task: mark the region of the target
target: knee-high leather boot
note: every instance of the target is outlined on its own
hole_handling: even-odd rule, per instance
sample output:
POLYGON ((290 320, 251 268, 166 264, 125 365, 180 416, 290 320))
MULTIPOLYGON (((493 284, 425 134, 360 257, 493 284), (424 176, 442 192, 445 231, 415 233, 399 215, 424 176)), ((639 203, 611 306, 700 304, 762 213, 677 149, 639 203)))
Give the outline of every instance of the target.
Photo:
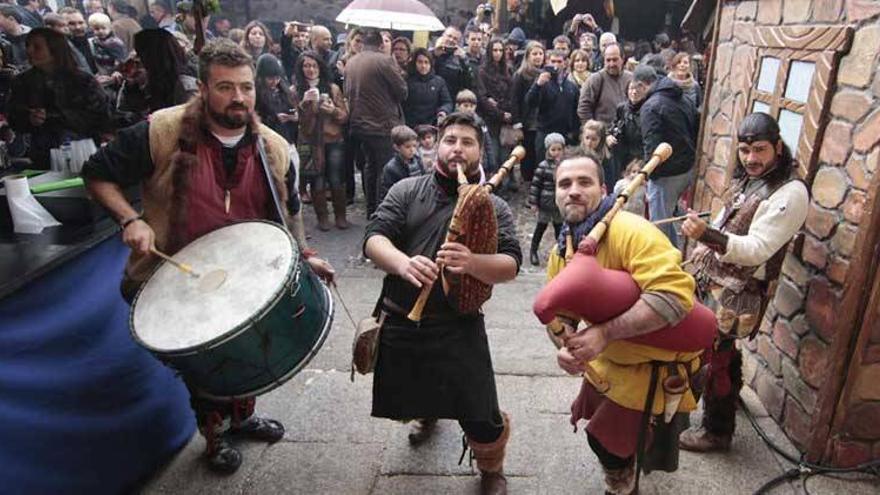
POLYGON ((679 439, 679 444, 682 449, 699 452, 720 451, 729 450, 735 426, 735 417, 737 400, 743 384, 742 373, 742 357, 740 351, 735 348, 735 339, 724 339, 712 354, 709 364, 703 396, 704 406, 704 413, 700 427, 690 429, 682 433, 679 439))
POLYGON ((474 458, 481 473, 481 495, 507 495, 506 480, 503 474, 503 467, 506 445, 510 435, 510 421, 508 415, 502 412, 503 422, 503 430, 499 438, 490 443, 480 443, 468 438, 468 445, 472 450, 474 458))
POLYGON ((317 217, 319 230, 324 231, 328 231, 331 229, 332 225, 329 220, 329 212, 327 202, 326 194, 324 190, 314 190, 312 196, 312 202, 317 217))
POLYGON ((345 189, 332 189, 332 201, 336 227, 341 230, 347 229, 351 225, 347 222, 346 215, 346 211, 347 201, 345 189))

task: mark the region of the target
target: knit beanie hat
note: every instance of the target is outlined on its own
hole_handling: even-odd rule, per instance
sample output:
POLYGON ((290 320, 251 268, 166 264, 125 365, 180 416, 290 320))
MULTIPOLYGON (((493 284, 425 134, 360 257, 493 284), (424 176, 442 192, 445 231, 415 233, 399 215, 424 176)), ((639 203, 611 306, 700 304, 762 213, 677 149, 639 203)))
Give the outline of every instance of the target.
POLYGON ((256 77, 260 78, 277 77, 284 77, 284 72, 281 64, 275 56, 271 54, 263 54, 258 58, 256 66, 256 77))
POLYGON ((558 133, 551 133, 545 136, 544 141, 545 149, 549 149, 553 144, 558 144, 564 146, 565 144, 565 137, 558 133))

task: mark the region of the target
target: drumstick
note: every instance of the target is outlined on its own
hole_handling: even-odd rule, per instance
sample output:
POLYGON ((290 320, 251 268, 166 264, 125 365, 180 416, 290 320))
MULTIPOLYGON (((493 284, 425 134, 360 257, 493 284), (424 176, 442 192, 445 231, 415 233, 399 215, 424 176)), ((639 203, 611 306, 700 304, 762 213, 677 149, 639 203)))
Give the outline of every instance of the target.
POLYGON ((179 262, 175 260, 170 256, 160 251, 154 247, 151 247, 150 250, 151 253, 156 255, 177 268, 183 272, 186 273, 195 278, 198 278, 200 275, 196 272, 195 272, 191 266, 185 263, 179 262))
MULTIPOLYGON (((652 222, 653 225, 657 226, 675 222, 685 220, 688 218, 688 215, 683 215, 681 216, 673 217, 665 219, 652 222)), ((710 211, 703 212, 697 213, 697 217, 707 217, 711 215, 710 211)))

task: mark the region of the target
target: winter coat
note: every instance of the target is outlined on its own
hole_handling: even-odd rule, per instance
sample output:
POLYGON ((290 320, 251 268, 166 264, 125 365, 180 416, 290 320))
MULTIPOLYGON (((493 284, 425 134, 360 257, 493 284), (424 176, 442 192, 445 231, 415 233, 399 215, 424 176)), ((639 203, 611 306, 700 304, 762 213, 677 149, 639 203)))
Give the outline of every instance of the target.
POLYGON ((622 170, 633 158, 642 158, 642 138, 640 124, 640 117, 639 113, 641 108, 642 101, 634 105, 628 101, 619 104, 616 110, 615 119, 611 127, 611 133, 618 141, 617 145, 612 148, 612 153, 620 165, 619 169, 622 170))
POLYGON ((422 165, 421 158, 418 154, 414 155, 412 159, 418 166, 419 173, 413 174, 409 166, 398 153, 394 153, 394 155, 384 166, 382 172, 382 180, 379 197, 380 202, 386 196, 388 191, 393 185, 402 180, 409 177, 416 177, 428 173, 422 165))
POLYGON ((258 88, 255 109, 260 118, 261 122, 283 137, 289 142, 294 142, 296 135, 296 123, 290 122, 282 123, 277 115, 280 113, 287 113, 296 108, 296 104, 295 97, 279 88, 269 89, 262 88, 258 88))
POLYGON ((181 73, 175 86, 171 105, 162 106, 150 99, 148 89, 130 81, 124 81, 118 95, 116 106, 117 111, 132 113, 136 115, 135 121, 144 119, 150 113, 167 107, 186 103, 190 98, 198 93, 197 79, 191 75, 185 73, 181 73))
POLYGON ((503 116, 505 112, 514 114, 514 107, 511 97, 512 79, 509 72, 503 73, 489 69, 484 65, 479 69, 476 85, 476 92, 478 100, 478 112, 484 119, 489 127, 498 129, 503 123, 503 116), (497 106, 493 106, 489 102, 490 98, 496 101, 497 106))
POLYGON ((4 48, 3 53, 5 64, 13 66, 20 71, 22 71, 30 67, 26 50, 26 41, 27 35, 31 29, 23 25, 21 29, 21 34, 17 36, 7 34, 3 34, 2 39, 9 43, 4 48))
POLYGON ((526 102, 526 95, 535 80, 535 77, 530 77, 521 71, 517 71, 513 76, 511 90, 511 97, 513 108, 513 122, 523 124, 523 129, 532 131, 537 129, 537 117, 538 111, 537 107, 529 106, 526 102))
POLYGON ((453 107, 453 102, 445 82, 442 77, 435 75, 433 71, 425 75, 414 73, 407 78, 407 98, 403 105, 406 124, 412 128, 423 124, 436 125, 438 112, 452 113, 453 107))
POLYGON ((525 97, 527 106, 538 108, 537 127, 543 133, 557 132, 567 137, 578 132, 579 124, 576 110, 579 96, 579 92, 575 84, 565 77, 557 78, 552 79, 542 86, 537 85, 537 81, 532 84, 525 97))
POLYGON ((702 97, 702 89, 698 82, 691 76, 686 80, 681 80, 669 78, 674 82, 682 89, 683 95, 694 107, 698 115, 701 111, 702 97))
POLYGON ((353 133, 388 136, 392 128, 403 123, 403 111, 400 104, 407 98, 407 84, 393 58, 375 50, 366 49, 350 59, 346 65, 345 76, 345 94, 349 102, 350 128, 353 133))
MULTIPOLYGON (((344 127, 348 120, 349 113, 347 104, 341 90, 335 84, 331 84, 330 98, 335 107, 332 114, 325 114, 321 115, 323 135, 323 143, 337 143, 344 140, 344 127)), ((299 105, 300 114, 299 129, 299 142, 313 144, 317 142, 313 130, 319 115, 319 102, 308 102, 302 101, 299 105)))
POLYGON ((447 87, 452 98, 455 98, 459 91, 466 89, 470 89, 473 85, 473 76, 470 70, 470 66, 465 58, 459 56, 452 52, 446 52, 442 53, 436 52, 433 54, 435 58, 433 67, 436 74, 443 78, 446 83, 447 87))
POLYGON ((128 53, 127 49, 121 39, 114 35, 112 35, 103 40, 94 37, 89 39, 89 45, 93 59, 98 69, 98 74, 105 75, 110 75, 115 71, 118 64, 124 61, 128 53))
POLYGON ((31 134, 31 150, 30 155, 36 167, 47 167, 49 163, 49 153, 51 148, 59 147, 65 139, 73 140, 99 136, 102 131, 110 130, 111 120, 110 103, 106 94, 100 87, 92 75, 82 71, 46 73, 36 68, 32 68, 13 78, 7 107, 9 123, 13 130, 31 134), (46 122, 36 128, 30 123, 29 112, 31 108, 44 108, 47 113, 46 122))
POLYGON ((653 172, 652 178, 674 176, 688 172, 694 166, 696 155, 696 141, 698 128, 697 113, 692 104, 683 96, 682 91, 675 82, 665 77, 662 77, 656 81, 643 104, 640 111, 640 123, 643 140, 643 157, 647 161, 660 143, 665 142, 670 144, 673 151, 672 155, 663 165, 653 172))
POLYGON ((617 105, 627 100, 627 87, 632 78, 632 73, 628 71, 622 71, 620 75, 616 77, 609 75, 605 69, 592 74, 582 86, 577 109, 578 116, 582 122, 593 119, 610 124, 613 120, 617 105))
POLYGON ((539 210, 546 212, 552 212, 558 209, 555 200, 555 173, 558 163, 554 160, 544 159, 538 166, 534 173, 529 190, 528 203, 539 208, 539 210))
POLYGON ((91 45, 91 37, 87 36, 79 36, 81 37, 70 36, 69 39, 70 43, 85 59, 90 70, 93 74, 98 72, 98 67, 93 57, 91 45))

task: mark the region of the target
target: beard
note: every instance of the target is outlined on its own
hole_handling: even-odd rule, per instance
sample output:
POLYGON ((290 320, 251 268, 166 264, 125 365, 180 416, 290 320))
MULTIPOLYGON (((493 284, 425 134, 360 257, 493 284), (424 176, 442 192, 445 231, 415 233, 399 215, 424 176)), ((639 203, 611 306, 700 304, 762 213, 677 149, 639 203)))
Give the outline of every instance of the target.
POLYGON ((775 159, 769 163, 763 163, 759 161, 743 162, 743 166, 746 172, 749 176, 756 177, 762 177, 775 168, 776 161, 775 159))
POLYGON ((239 129, 245 126, 250 121, 252 113, 245 105, 234 103, 227 106, 223 112, 216 112, 206 101, 207 112, 210 118, 215 121, 218 125, 227 129, 239 129), (232 113, 237 110, 242 110, 244 113, 232 113))
POLYGON ((588 216, 587 208, 582 205, 568 205, 561 209, 565 223, 572 224, 578 224, 584 220, 588 216))
POLYGON ((458 167, 463 167, 466 176, 474 175, 477 171, 479 162, 469 163, 463 158, 457 157, 449 160, 438 158, 437 162, 442 172, 448 177, 453 178, 457 177, 457 171, 458 167), (456 166, 454 171, 452 165, 456 166))
POLYGON ((565 204, 560 205, 557 201, 557 206, 562 214, 563 219, 565 223, 573 225, 579 224, 598 209, 604 197, 604 195, 594 202, 590 201, 565 204))

